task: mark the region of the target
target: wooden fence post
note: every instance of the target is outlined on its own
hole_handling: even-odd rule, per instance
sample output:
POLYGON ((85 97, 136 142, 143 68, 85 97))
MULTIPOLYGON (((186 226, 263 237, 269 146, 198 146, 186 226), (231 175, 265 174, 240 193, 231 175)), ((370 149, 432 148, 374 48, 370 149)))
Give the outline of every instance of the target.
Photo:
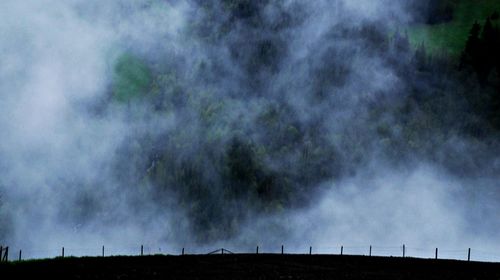
POLYGON ((311 249, 309 251, 309 255, 312 255, 312 247, 311 245, 309 249, 311 249))
POLYGON ((102 257, 106 256, 105 255, 105 248, 103 244, 102 249, 102 257))
POLYGON ((435 251, 435 259, 438 259, 438 248, 436 248, 435 251))
POLYGON ((256 254, 259 254, 259 246, 257 246, 256 249, 256 254))
POLYGON ((370 244, 369 251, 369 255, 371 258, 372 254, 372 247, 370 244))
POLYGON ((65 250, 63 246, 62 248, 62 258, 64 258, 65 254, 65 250))
POLYGON ((406 253, 406 248, 404 243, 403 245, 403 259, 405 257, 406 253))
POLYGON ((281 248, 281 253, 283 256, 284 252, 284 245, 282 245, 281 248))
POLYGON ((468 251, 468 261, 470 261, 471 255, 471 248, 469 248, 468 251))
POLYGON ((340 255, 342 256, 343 254, 343 246, 342 244, 341 249, 340 255))
POLYGON ((183 247, 182 249, 182 255, 186 254, 185 253, 185 249, 183 247))
POLYGON ((0 246, 0 262, 7 262, 8 260, 8 251, 9 247, 7 245, 6 247, 0 246))
POLYGON ((143 256, 143 245, 141 245, 141 256, 143 256))
POLYGON ((19 250, 19 261, 23 260, 22 259, 22 250, 19 250))

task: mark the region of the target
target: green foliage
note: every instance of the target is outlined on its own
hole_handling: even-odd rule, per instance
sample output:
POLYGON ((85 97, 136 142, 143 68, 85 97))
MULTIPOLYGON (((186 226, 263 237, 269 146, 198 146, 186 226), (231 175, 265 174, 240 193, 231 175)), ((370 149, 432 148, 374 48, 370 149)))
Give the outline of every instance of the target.
POLYGON ((122 55, 118 58, 114 68, 113 91, 114 99, 120 102, 127 102, 133 99, 144 95, 148 91, 152 81, 152 74, 146 63, 145 63, 137 57, 131 54, 127 53, 122 55))

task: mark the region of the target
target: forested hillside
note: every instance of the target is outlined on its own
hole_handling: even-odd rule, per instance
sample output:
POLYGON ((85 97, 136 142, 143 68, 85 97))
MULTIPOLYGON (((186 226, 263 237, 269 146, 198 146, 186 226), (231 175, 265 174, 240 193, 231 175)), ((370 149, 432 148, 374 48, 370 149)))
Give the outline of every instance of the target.
MULTIPOLYGON (((426 50, 434 41, 423 41, 417 46, 412 45, 404 29, 391 34, 391 26, 378 22, 364 22, 354 27, 340 23, 325 32, 322 38, 310 45, 306 56, 299 56, 301 45, 308 43, 294 32, 294 28, 308 23, 291 11, 301 11, 300 3, 283 10, 278 3, 267 1, 228 1, 203 1, 198 8, 203 17, 194 19, 188 33, 212 50, 192 64, 194 68, 182 69, 185 58, 169 57, 166 63, 131 53, 117 63, 117 82, 111 92, 114 102, 128 102, 132 118, 141 118, 133 110, 134 102, 146 102, 152 110, 168 116, 175 113, 177 121, 172 129, 159 135, 143 134, 130 140, 120 149, 123 156, 134 155, 132 160, 119 159, 117 169, 133 176, 125 178, 151 187, 160 194, 174 192, 188 209, 191 224, 200 241, 227 238, 236 233, 250 210, 263 215, 308 205, 310 192, 321 188, 321 182, 352 176, 375 157, 381 157, 397 166, 416 160, 429 160, 461 176, 490 176, 499 170, 490 168, 497 155, 488 152, 498 147, 499 112, 499 31, 496 22, 498 14, 490 10, 484 28, 478 24, 473 25, 460 58, 426 50), (122 90, 122 84, 133 90, 139 97, 132 98, 122 90), (476 144, 464 147, 454 142, 457 137, 476 144), (270 5, 277 9, 271 20, 264 14, 270 5), (143 85, 145 74, 151 72, 152 77, 146 91, 143 85), (381 67, 388 72, 378 78, 372 67, 381 67), (333 42, 346 41, 356 43, 338 46, 333 42), (393 83, 386 87, 377 83, 393 83), (212 19, 222 16, 222 22, 212 19)), ((463 13, 465 3, 428 3, 430 13, 422 19, 430 33, 438 23, 454 20, 452 14, 463 13)))

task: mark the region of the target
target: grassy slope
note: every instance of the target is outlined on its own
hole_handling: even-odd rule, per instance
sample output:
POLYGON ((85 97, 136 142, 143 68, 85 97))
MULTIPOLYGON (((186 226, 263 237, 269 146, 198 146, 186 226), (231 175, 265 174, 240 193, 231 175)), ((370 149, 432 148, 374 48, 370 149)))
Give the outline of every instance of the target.
POLYGON ((433 25, 421 25, 409 27, 409 34, 412 45, 417 45, 424 42, 429 51, 434 53, 443 51, 454 55, 459 55, 463 48, 472 24, 477 20, 482 24, 484 24, 485 19, 495 11, 500 11, 500 0, 450 0, 454 7, 454 19, 450 22, 433 25))

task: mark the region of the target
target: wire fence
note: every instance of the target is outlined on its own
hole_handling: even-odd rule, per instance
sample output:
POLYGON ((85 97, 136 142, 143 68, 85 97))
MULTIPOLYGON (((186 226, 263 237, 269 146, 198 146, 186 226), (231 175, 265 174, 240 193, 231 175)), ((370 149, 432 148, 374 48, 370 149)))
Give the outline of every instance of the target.
POLYGON ((19 248, 2 246, 0 248, 0 261, 18 261, 59 257, 95 257, 118 256, 175 255, 227 254, 282 254, 289 255, 293 254, 310 255, 340 255, 394 257, 404 257, 428 259, 441 259, 473 261, 500 262, 500 252, 489 251, 471 248, 458 249, 440 248, 425 248, 408 246, 403 244, 398 246, 360 245, 338 245, 311 247, 313 246, 295 247, 287 247, 283 245, 275 246, 257 246, 250 248, 235 250, 231 248, 212 248, 212 249, 196 247, 190 248, 189 247, 140 245, 118 247, 96 246, 91 248, 74 246, 66 247, 61 247, 56 249, 44 250, 31 249, 25 250, 19 248))

